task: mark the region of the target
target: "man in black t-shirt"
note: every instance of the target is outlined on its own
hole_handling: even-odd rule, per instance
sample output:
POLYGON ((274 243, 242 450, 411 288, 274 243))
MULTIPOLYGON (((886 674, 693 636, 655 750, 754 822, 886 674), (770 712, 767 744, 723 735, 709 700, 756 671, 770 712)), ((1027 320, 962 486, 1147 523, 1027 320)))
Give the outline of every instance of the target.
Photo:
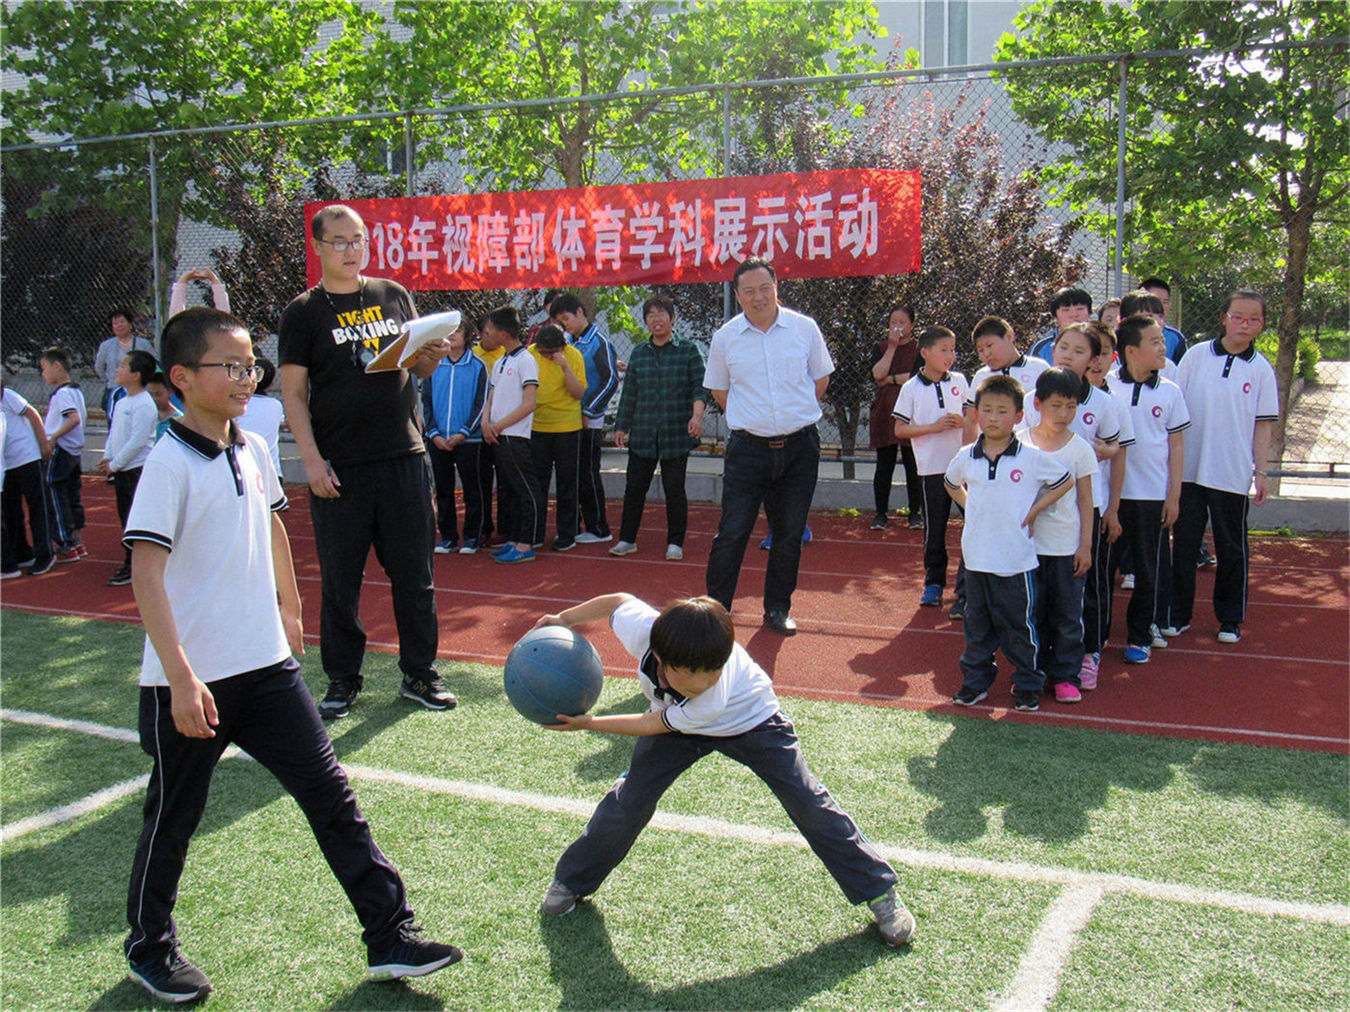
MULTIPOLYGON (((322 268, 321 283, 292 300, 283 313, 280 326, 280 375, 288 420, 304 463, 321 574, 322 594, 320 640, 322 664, 330 682, 319 711, 326 720, 346 716, 363 683, 361 668, 367 638, 358 611, 366 560, 372 546, 390 581, 399 641, 402 695, 436 711, 457 705, 433 667, 438 645, 432 562, 435 528, 430 473, 416 413, 416 384, 408 369, 366 374, 365 367, 417 315, 409 293, 395 282, 360 275, 368 240, 362 219, 349 207, 332 204, 316 213, 311 224, 312 242, 322 268)), ((442 341, 427 345, 413 364, 411 372, 425 378, 448 349, 442 341)))

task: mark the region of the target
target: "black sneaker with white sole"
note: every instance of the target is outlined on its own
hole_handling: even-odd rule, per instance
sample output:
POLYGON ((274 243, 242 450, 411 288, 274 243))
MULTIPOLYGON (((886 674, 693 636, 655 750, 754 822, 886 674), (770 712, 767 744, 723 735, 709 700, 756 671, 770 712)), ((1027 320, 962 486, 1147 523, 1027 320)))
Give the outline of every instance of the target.
POLYGON ((399 928, 398 934, 391 944, 368 947, 368 975, 375 980, 389 980, 426 975, 462 960, 463 952, 456 946, 429 941, 419 937, 421 929, 409 924, 399 928))
POLYGON ((434 671, 414 677, 405 676, 400 690, 401 696, 419 703, 430 710, 441 711, 456 708, 457 698, 446 689, 440 677, 434 671))
POLYGON ((350 711, 350 707, 357 697, 361 689, 361 683, 355 679, 335 678, 330 680, 327 692, 319 706, 319 712, 322 719, 329 720, 346 717, 350 711))
POLYGON ((156 957, 131 964, 130 973, 151 994, 160 1000, 175 1003, 183 1003, 198 1000, 211 992, 212 987, 207 977, 183 957, 176 946, 156 957))
POLYGON ((1029 690, 1018 690, 1014 692, 1015 704, 1015 710, 1024 712, 1033 712, 1039 710, 1039 693, 1029 690))
POLYGON ((124 565, 117 568, 114 573, 106 582, 108 586, 124 586, 131 583, 131 570, 129 566, 124 565))
POLYGON ((987 697, 987 691, 978 691, 968 687, 963 686, 953 697, 952 702, 959 705, 970 706, 974 705, 987 697))

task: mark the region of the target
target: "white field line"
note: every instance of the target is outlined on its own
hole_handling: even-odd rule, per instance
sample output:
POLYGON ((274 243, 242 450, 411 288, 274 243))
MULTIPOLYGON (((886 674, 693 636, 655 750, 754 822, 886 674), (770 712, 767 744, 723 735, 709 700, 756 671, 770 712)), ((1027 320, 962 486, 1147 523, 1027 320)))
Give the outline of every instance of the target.
MULTIPOLYGON (((892 862, 915 868, 1034 883, 1099 889, 1166 901, 1216 907, 1269 916, 1283 916, 1350 927, 1350 905, 1298 902, 1112 874, 1087 872, 1066 868, 971 857, 874 844, 892 862)), ((588 818, 596 802, 366 766, 343 764, 351 778, 390 784, 492 804, 507 805, 588 818)), ((649 824, 658 829, 759 845, 807 849, 806 841, 798 834, 708 817, 679 815, 659 811, 649 824)), ((136 740, 135 732, 79 721, 71 721, 32 712, 0 709, 0 719, 63 730, 74 730, 116 740, 136 740)), ((225 755, 248 756, 232 748, 225 755)))
POLYGON ((992 1007, 997 1012, 1020 1012, 1045 1009, 1052 1003, 1058 991, 1061 976, 1078 937, 1089 921, 1106 892, 1095 883, 1080 883, 1066 887, 1046 911, 1007 991, 992 1007))
POLYGON ((100 809, 128 795, 145 789, 149 780, 149 774, 142 774, 91 794, 74 802, 52 808, 44 812, 0 826, 0 843, 8 842, 35 831, 57 825, 100 809))

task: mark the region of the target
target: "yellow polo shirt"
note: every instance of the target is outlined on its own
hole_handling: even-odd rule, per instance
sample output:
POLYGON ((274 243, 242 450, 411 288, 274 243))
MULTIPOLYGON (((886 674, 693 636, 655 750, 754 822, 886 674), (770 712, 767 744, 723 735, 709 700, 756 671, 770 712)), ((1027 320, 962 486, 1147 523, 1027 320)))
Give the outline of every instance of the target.
MULTIPOLYGON (((527 348, 538 364, 539 380, 536 405, 532 425, 532 431, 555 433, 576 431, 582 428, 581 400, 570 395, 566 387, 562 368, 541 353, 534 344, 527 348)), ((581 354, 574 346, 566 345, 563 350, 572 371, 584 387, 586 383, 585 364, 581 354)))

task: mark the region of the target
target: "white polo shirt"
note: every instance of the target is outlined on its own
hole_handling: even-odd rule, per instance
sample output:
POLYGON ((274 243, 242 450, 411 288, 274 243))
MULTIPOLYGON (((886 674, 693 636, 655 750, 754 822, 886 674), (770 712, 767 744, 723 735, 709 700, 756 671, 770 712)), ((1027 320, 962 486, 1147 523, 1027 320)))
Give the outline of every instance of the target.
POLYGON ((983 453, 984 439, 982 434, 974 443, 962 447, 946 471, 945 484, 952 488, 965 488, 968 496, 961 542, 966 570, 1009 576, 1028 572, 1038 567, 1036 544, 1031 533, 1020 524, 1045 488, 1056 488, 1071 480, 1068 470, 1049 456, 1014 437, 1005 451, 994 460, 989 460, 983 453))
MULTIPOLYGON (((1037 516, 1033 531, 1037 554, 1044 556, 1071 556, 1077 551, 1081 532, 1076 488, 1067 493, 1037 516)), ((1071 439, 1056 451, 1038 446, 1027 426, 1016 433, 1021 441, 1029 447, 1039 449, 1068 471, 1075 485, 1080 478, 1087 477, 1095 482, 1098 474, 1096 452, 1080 435, 1070 432, 1071 439)))
POLYGON ((703 384, 706 389, 728 391, 725 415, 729 428, 764 437, 789 434, 819 421, 822 413, 815 392, 815 382, 833 372, 835 368, 821 332, 814 319, 780 305, 776 319, 765 332, 750 324, 743 313, 716 330, 709 351, 703 384))
POLYGON ((651 704, 649 711, 661 711, 664 724, 673 731, 718 737, 729 737, 749 731, 776 713, 780 707, 770 678, 737 642, 718 679, 709 689, 695 697, 685 697, 673 689, 660 685, 659 664, 650 649, 651 628, 660 613, 644 601, 632 598, 614 610, 610 617, 611 627, 622 645, 639 663, 639 685, 651 704))
MULTIPOLYGON (((1114 411, 1119 430, 1118 444, 1124 448, 1132 447, 1135 443, 1133 422, 1129 410, 1114 397, 1113 386, 1120 383, 1119 378, 1104 378, 1104 387, 1093 387, 1093 397, 1103 403, 1109 403, 1114 411)), ((1115 460, 1103 459, 1098 462, 1099 486, 1094 484, 1094 505, 1099 487, 1101 492, 1101 503, 1098 508, 1104 510, 1109 507, 1110 488, 1112 469, 1120 459, 1118 455, 1115 460)), ((1128 454, 1123 466, 1128 467, 1128 454)))
POLYGON ((66 417, 73 414, 78 418, 77 424, 57 439, 56 443, 62 450, 78 456, 84 448, 84 432, 87 419, 86 403, 80 387, 72 382, 56 388, 50 399, 44 424, 45 430, 49 438, 65 422, 66 417))
POLYGON ((1254 345, 1238 356, 1229 353, 1218 339, 1190 349, 1178 367, 1177 380, 1193 422, 1186 431, 1183 480, 1214 489, 1246 495, 1251 487, 1253 468, 1253 433, 1257 421, 1275 421, 1278 416, 1278 398, 1275 373, 1267 358, 1257 352, 1254 345))
MULTIPOLYGON (((220 445, 174 421, 148 457, 128 517, 123 543, 129 546, 143 540, 170 550, 164 574, 165 587, 181 645, 196 677, 206 683, 277 664, 291 655, 280 617, 273 564, 271 513, 286 508, 286 499, 264 442, 256 434, 243 432, 231 423, 231 444, 220 445)), ((167 686, 163 665, 147 636, 139 683, 143 686, 167 686)))
POLYGON ((1126 375, 1117 375, 1111 382, 1111 393, 1128 411, 1133 424, 1135 441, 1129 450, 1122 489, 1122 499, 1162 501, 1166 499, 1168 486, 1169 434, 1185 430, 1190 425, 1190 416, 1180 388, 1172 382, 1156 374, 1145 382, 1136 382, 1126 375))
MULTIPOLYGON (((931 424, 949 414, 961 415, 970 389, 965 378, 960 372, 949 372, 938 382, 931 381, 920 370, 901 387, 892 417, 906 424, 924 425, 931 424)), ((963 432, 961 426, 913 437, 911 443, 918 473, 922 476, 942 474, 961 447, 963 432)))
POLYGON ((6 387, 3 392, 2 409, 6 416, 6 431, 3 450, 3 466, 6 471, 41 459, 41 450, 31 424, 24 414, 30 407, 29 402, 14 390, 6 387))
MULTIPOLYGON (((490 421, 495 423, 517 409, 522 404, 524 388, 528 386, 538 387, 539 381, 536 360, 523 345, 497 359, 492 368, 491 379, 492 400, 490 421)), ((504 430, 501 434, 529 438, 531 434, 533 411, 504 430)))
POLYGON ((966 404, 973 409, 975 405, 975 394, 984 380, 996 373, 1013 377, 1022 385, 1025 395, 1024 410, 1031 405, 1037 377, 1051 366, 1042 359, 1022 354, 1016 361, 1007 367, 996 370, 983 366, 977 371, 970 383, 966 404))

